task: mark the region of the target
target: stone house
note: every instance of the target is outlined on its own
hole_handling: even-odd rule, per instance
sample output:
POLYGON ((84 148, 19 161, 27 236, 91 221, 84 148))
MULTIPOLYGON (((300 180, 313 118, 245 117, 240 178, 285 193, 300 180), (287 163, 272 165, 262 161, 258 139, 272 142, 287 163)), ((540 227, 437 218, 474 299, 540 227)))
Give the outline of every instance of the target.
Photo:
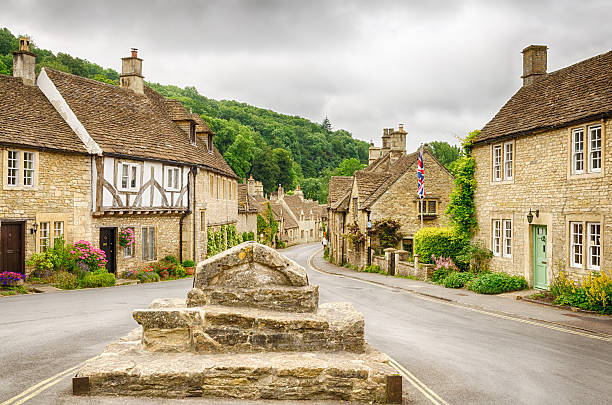
POLYGON ((436 159, 427 146, 424 147, 423 155, 425 174, 426 196, 422 203, 417 195, 416 178, 418 151, 407 155, 405 149, 406 133, 400 125, 398 130, 385 129, 383 133, 383 148, 370 147, 370 163, 368 167, 358 171, 351 177, 332 177, 330 181, 329 202, 330 255, 336 263, 347 262, 360 268, 371 264, 372 250, 379 250, 375 239, 368 245, 368 238, 358 243, 352 243, 342 236, 347 234, 349 225, 357 226, 361 234, 367 235, 368 224, 388 217, 399 221, 401 225, 400 232, 403 238, 401 244, 397 247, 412 253, 414 235, 421 227, 421 212, 424 226, 443 226, 448 223, 443 214, 449 202, 449 196, 454 184, 454 178, 442 164, 436 159))
POLYGON ((254 180, 251 175, 250 178, 243 183, 238 185, 238 222, 237 229, 239 233, 251 232, 255 235, 257 232, 257 216, 258 212, 256 194, 260 194, 263 198, 263 187, 262 183, 254 180))
POLYGON ((523 85, 485 126, 475 141, 472 154, 476 162, 475 176, 477 183, 475 200, 478 229, 475 237, 484 242, 494 253, 491 265, 494 270, 524 276, 533 287, 545 289, 561 269, 576 280, 590 271, 612 268, 612 122, 612 52, 605 53, 553 72, 547 73, 547 48, 543 46, 529 46, 523 50, 523 85))
POLYGON ((24 259, 49 247, 58 236, 71 243, 84 238, 107 253, 109 271, 137 266, 169 255, 198 260, 205 258, 208 227, 237 222, 237 177, 213 145, 213 134, 199 117, 189 113, 177 101, 167 100, 144 84, 141 60, 134 49, 130 57, 122 58, 121 84, 116 86, 45 68, 35 76, 35 55, 30 52, 27 39, 21 38, 19 51, 15 52, 14 77, 0 75, 0 147, 2 162, 0 173, 2 180, 0 215, 0 269, 25 272, 24 259), (124 248, 118 245, 118 231, 132 227, 136 237, 135 245, 124 248))

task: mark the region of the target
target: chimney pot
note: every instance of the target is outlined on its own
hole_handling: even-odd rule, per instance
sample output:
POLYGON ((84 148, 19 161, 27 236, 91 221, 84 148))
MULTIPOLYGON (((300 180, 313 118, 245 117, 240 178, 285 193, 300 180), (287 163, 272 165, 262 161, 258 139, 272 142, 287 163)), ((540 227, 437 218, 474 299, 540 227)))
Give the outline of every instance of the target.
POLYGON ((135 58, 137 57, 137 53, 138 49, 136 48, 131 48, 131 57, 135 58))

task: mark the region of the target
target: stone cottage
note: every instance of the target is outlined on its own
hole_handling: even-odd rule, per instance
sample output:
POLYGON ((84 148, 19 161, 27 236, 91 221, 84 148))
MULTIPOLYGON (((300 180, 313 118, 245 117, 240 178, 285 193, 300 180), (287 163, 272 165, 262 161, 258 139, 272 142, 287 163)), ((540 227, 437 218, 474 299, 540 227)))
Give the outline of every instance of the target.
POLYGON ((472 154, 476 162, 476 211, 479 227, 476 235, 494 254, 491 265, 494 270, 525 276, 531 286, 544 289, 561 269, 576 279, 592 271, 612 268, 612 123, 612 52, 605 53, 553 72, 547 72, 547 47, 531 45, 523 50, 523 85, 486 125, 474 143, 472 154))
POLYGON ((45 250, 60 236, 71 243, 81 239, 88 240, 106 252, 109 272, 135 266, 170 255, 198 260, 205 258, 208 227, 237 222, 237 177, 213 145, 213 134, 201 119, 186 111, 178 101, 167 100, 144 84, 141 60, 134 49, 130 57, 122 58, 121 83, 116 86, 46 68, 35 76, 35 55, 30 52, 28 39, 21 37, 19 51, 15 52, 13 77, 0 75, 0 150, 2 158, 0 173, 2 180, 0 215, 0 270, 26 272, 24 261, 33 253, 45 250), (119 247, 118 232, 125 228, 133 228, 136 239, 131 247, 119 247))
POLYGON ((360 268, 371 264, 372 249, 377 247, 376 240, 369 241, 367 237, 359 243, 350 242, 345 236, 349 226, 357 226, 361 234, 367 235, 368 223, 385 218, 392 218, 400 222, 401 226, 400 232, 403 237, 400 248, 412 253, 414 235, 420 228, 422 212, 424 226, 444 226, 447 222, 443 214, 449 202, 449 196, 454 184, 454 178, 434 156, 426 145, 423 152, 425 173, 426 196, 422 203, 417 195, 416 178, 418 151, 410 154, 406 154, 406 133, 401 124, 397 130, 384 129, 382 148, 370 147, 370 166, 356 172, 352 177, 334 176, 330 179, 329 194, 329 239, 330 255, 337 264, 347 262, 360 268))

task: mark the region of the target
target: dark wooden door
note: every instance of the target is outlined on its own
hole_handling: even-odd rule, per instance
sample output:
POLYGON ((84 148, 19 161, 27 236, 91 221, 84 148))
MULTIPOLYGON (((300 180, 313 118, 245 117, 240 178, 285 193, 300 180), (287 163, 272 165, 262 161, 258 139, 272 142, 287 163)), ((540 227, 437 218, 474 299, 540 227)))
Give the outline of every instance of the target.
POLYGON ((25 240, 24 223, 2 223, 0 227, 0 272, 8 271, 25 274, 25 240))
POLYGON ((106 259, 108 260, 106 267, 109 273, 116 273, 116 228, 100 228, 100 249, 104 251, 106 255, 106 259))

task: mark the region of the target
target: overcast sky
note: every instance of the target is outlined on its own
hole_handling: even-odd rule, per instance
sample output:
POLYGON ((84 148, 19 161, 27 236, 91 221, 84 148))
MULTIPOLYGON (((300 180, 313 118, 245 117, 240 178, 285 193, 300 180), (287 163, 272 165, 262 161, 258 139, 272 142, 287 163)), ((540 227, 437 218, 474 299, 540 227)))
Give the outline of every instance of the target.
POLYGON ((0 27, 8 27, 14 35, 29 34, 39 47, 67 53, 120 71, 120 57, 127 56, 131 47, 139 48, 145 80, 181 86, 194 86, 206 97, 235 100, 320 122, 327 115, 335 129, 346 128, 356 137, 379 145, 383 128, 403 123, 408 133, 408 150, 414 150, 421 142, 444 140, 454 143, 471 130, 481 128, 521 85, 522 49, 531 44, 548 45, 548 70, 553 71, 612 49, 612 1, 540 1, 534 0, 494 1, 332 1, 245 1, 53 1, 3 0, 0 5, 0 27))

